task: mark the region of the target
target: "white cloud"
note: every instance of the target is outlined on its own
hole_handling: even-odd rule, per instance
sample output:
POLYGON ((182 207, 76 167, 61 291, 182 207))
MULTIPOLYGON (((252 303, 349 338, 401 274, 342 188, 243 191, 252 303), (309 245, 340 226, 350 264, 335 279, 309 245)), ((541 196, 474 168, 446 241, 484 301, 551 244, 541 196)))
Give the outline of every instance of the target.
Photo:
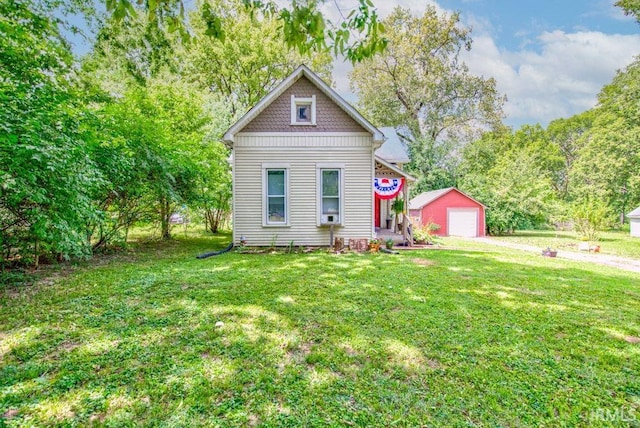
MULTIPOLYGON (((528 39, 516 50, 511 51, 497 47, 493 34, 497 31, 487 19, 467 15, 465 24, 472 26, 473 45, 471 51, 463 53, 463 58, 474 74, 495 78, 499 91, 508 97, 505 109, 507 124, 514 125, 541 123, 544 127, 549 121, 559 118, 572 116, 595 106, 599 90, 613 78, 617 70, 622 69, 632 62, 634 57, 640 53, 640 34, 632 35, 608 34, 595 31, 577 31, 572 32, 554 31, 535 34, 527 32, 528 39)), ((408 0, 376 2, 381 17, 385 17, 398 5, 409 8, 416 14, 422 14, 427 4, 433 4, 439 12, 446 11, 433 1, 425 3, 408 0)), ((353 67, 339 58, 334 64, 334 77, 336 88, 350 102, 354 97, 349 88, 348 73, 353 67)), ((347 12, 356 5, 355 0, 337 0, 340 7, 347 12)), ((327 1, 324 5, 328 16, 335 17, 337 13, 335 3, 327 1)), ((606 2, 607 10, 618 10, 606 2)))
POLYGON ((539 51, 524 49, 513 52, 499 49, 489 34, 475 35, 472 50, 464 56, 472 72, 488 77, 494 77, 500 91, 506 94, 509 100, 505 107, 508 123, 514 125, 539 122, 545 126, 550 120, 562 117, 567 117, 591 108, 596 104, 598 91, 614 77, 616 70, 621 69, 628 65, 638 53, 640 42, 640 35, 605 34, 600 32, 583 32, 567 33, 559 31, 541 33, 536 40, 540 47, 539 51))

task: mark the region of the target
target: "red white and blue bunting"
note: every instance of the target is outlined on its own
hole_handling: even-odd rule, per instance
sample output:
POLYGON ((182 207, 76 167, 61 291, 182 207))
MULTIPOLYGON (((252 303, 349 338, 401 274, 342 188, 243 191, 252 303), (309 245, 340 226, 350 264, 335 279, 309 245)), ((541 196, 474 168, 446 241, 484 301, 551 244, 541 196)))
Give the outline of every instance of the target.
POLYGON ((399 194, 403 187, 404 182, 404 178, 374 178, 374 191, 377 198, 386 200, 395 198, 399 194))

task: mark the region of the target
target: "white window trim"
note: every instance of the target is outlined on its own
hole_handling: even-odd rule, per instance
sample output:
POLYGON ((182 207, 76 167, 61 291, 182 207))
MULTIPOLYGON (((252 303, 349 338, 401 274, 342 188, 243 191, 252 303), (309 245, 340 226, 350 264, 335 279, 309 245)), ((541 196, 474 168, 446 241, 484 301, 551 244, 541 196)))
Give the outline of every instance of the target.
POLYGON ((322 170, 339 170, 339 197, 340 195, 339 204, 339 222, 335 224, 338 226, 344 226, 345 222, 344 202, 345 198, 344 189, 344 164, 334 163, 318 163, 316 166, 316 203, 317 225, 318 227, 322 226, 326 226, 321 223, 322 211, 322 170))
POLYGON ((290 164, 282 163, 262 163, 262 227, 290 227, 290 164), (268 170, 284 170, 285 174, 285 222, 270 222, 268 218, 268 201, 267 192, 268 188, 267 175, 268 170))
POLYGON ((310 97, 296 97, 295 95, 291 95, 291 126, 316 126, 316 97, 314 94, 310 97), (297 108, 298 104, 307 104, 311 106, 311 122, 297 122, 297 108))

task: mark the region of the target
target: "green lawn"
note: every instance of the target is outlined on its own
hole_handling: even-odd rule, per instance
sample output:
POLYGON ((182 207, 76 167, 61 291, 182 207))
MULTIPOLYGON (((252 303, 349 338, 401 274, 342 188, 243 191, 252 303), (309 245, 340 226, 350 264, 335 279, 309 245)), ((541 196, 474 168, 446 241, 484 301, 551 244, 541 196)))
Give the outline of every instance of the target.
POLYGON ((34 286, 0 288, 0 417, 0 426, 82 425, 245 426, 588 426, 606 424, 592 415, 635 417, 640 424, 640 343, 634 343, 640 335, 640 275, 597 266, 488 247, 483 251, 424 250, 396 255, 269 254, 257 255, 231 253, 204 260, 195 260, 195 253, 223 247, 229 236, 215 238, 191 237, 164 244, 145 243, 127 254, 102 258, 82 267, 53 270, 34 286))
MULTIPOLYGON (((532 245, 540 247, 541 249, 549 247, 555 248, 561 250, 578 251, 578 245, 581 241, 578 233, 571 231, 518 231, 513 235, 492 237, 493 239, 502 240, 515 243, 532 245)), ((600 240, 589 243, 593 246, 600 245, 602 253, 638 259, 640 259, 640 238, 630 236, 628 231, 624 232, 620 231, 613 231, 609 232, 600 232, 600 240)))

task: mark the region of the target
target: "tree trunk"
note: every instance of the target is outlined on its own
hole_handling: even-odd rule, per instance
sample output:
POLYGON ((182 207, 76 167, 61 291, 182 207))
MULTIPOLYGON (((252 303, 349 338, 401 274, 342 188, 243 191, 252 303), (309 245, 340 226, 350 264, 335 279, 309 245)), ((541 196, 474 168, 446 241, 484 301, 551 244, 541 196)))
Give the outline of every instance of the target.
POLYGON ((162 198, 160 205, 161 229, 161 239, 167 240, 171 238, 170 231, 169 222, 171 214, 170 211, 170 204, 167 198, 162 198))

